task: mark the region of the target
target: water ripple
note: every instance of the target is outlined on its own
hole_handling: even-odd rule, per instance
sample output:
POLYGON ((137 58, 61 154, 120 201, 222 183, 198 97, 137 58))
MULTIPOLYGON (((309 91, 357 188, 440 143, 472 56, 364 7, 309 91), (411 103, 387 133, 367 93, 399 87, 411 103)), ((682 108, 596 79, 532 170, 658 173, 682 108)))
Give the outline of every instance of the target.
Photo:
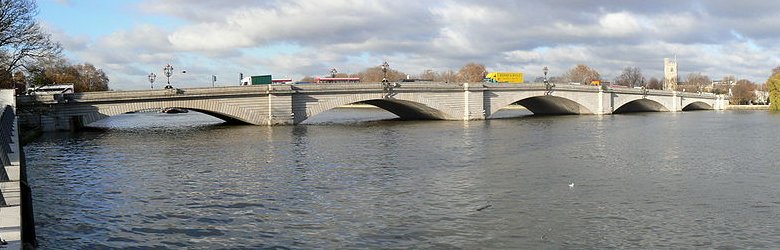
MULTIPOLYGON (((774 187, 780 176, 777 168, 780 134, 774 133, 780 117, 757 113, 699 112, 680 114, 659 113, 611 116, 526 117, 485 121, 400 121, 362 122, 372 110, 346 114, 351 121, 343 124, 320 117, 330 124, 283 127, 219 126, 212 120, 196 115, 173 116, 136 114, 108 122, 109 131, 47 135, 25 147, 34 199, 36 228, 42 248, 89 249, 119 248, 264 249, 342 249, 425 248, 538 249, 777 248, 780 244, 780 221, 776 218, 779 202, 774 187), (750 132, 730 129, 750 126, 750 132), (198 126, 191 121, 205 121, 198 126)), ((388 114, 381 113, 374 117, 384 119, 388 114)))

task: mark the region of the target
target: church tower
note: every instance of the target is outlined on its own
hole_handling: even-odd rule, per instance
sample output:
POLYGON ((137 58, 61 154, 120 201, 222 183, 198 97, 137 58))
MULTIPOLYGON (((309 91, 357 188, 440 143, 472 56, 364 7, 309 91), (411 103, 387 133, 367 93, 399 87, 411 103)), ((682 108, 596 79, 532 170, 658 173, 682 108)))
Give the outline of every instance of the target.
POLYGON ((668 58, 664 58, 664 76, 663 89, 666 90, 672 90, 672 91, 676 90, 677 85, 678 73, 678 67, 676 58, 675 56, 674 61, 668 58))

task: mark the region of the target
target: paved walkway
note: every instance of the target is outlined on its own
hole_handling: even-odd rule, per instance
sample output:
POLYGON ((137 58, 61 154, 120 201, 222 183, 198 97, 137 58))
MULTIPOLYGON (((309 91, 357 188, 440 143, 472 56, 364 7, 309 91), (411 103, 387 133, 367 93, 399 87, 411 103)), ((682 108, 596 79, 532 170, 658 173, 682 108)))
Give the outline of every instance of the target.
POLYGON ((16 105, 13 90, 0 90, 0 164, 3 168, 0 171, 0 240, 7 242, 7 245, 0 245, 0 247, 8 249, 21 249, 21 207, 20 172, 20 147, 18 135, 17 120, 15 114, 16 105))

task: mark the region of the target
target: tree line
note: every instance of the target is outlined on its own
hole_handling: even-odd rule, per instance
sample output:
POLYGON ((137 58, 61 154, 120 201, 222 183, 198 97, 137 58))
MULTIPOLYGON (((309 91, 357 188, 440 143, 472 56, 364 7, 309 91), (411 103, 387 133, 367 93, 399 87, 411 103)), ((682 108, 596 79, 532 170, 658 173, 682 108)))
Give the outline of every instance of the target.
MULTIPOLYGON (((395 82, 402 81, 408 78, 416 80, 440 82, 477 82, 482 81, 487 73, 486 67, 482 64, 472 62, 465 65, 458 71, 448 70, 438 72, 431 69, 427 69, 418 74, 412 75, 393 69, 387 69, 387 80, 395 82)), ((381 65, 370 67, 359 72, 355 73, 337 73, 333 75, 329 75, 329 77, 356 77, 365 82, 381 82, 384 78, 384 73, 381 65)), ((310 76, 306 76, 299 81, 302 82, 314 82, 316 77, 310 76)))
POLYGON ((61 45, 57 42, 52 40, 51 36, 43 31, 40 24, 34 19, 37 14, 37 4, 32 0, 1 0, 0 5, 0 88, 16 89, 18 94, 24 92, 27 85, 34 86, 42 86, 56 84, 73 84, 75 92, 98 91, 108 90, 109 79, 102 70, 89 63, 73 64, 63 58, 61 45))
MULTIPOLYGON (((722 77, 721 84, 714 84, 708 76, 698 72, 687 74, 683 79, 677 79, 678 84, 675 90, 683 92, 708 92, 718 94, 730 94, 730 101, 734 104, 749 104, 756 100, 755 90, 767 91, 767 85, 755 83, 746 79, 737 79, 733 76, 722 77)), ((411 75, 394 69, 387 69, 387 80, 392 81, 402 81, 408 78, 420 80, 439 82, 479 82, 483 80, 488 72, 483 64, 471 62, 465 65, 457 71, 447 70, 439 72, 429 69, 415 75, 411 75)), ((610 85, 624 86, 629 88, 638 87, 644 87, 648 89, 663 89, 664 84, 663 80, 655 77, 646 78, 639 67, 625 67, 618 76, 614 78, 610 85)), ((594 81, 607 82, 598 71, 584 64, 578 64, 560 75, 549 76, 548 81, 584 84, 589 84, 594 81)), ((385 77, 381 66, 375 66, 356 73, 338 73, 331 76, 336 77, 357 77, 366 82, 379 82, 385 77)), ((312 82, 316 79, 311 76, 307 76, 299 81, 304 82, 312 82)), ((544 77, 538 77, 531 81, 539 84, 544 81, 544 77)), ((780 72, 780 67, 777 67, 774 71, 780 72)))
POLYGON ((772 70, 771 75, 767 81, 766 86, 769 92, 770 106, 770 110, 775 111, 780 111, 780 67, 776 67, 772 70))

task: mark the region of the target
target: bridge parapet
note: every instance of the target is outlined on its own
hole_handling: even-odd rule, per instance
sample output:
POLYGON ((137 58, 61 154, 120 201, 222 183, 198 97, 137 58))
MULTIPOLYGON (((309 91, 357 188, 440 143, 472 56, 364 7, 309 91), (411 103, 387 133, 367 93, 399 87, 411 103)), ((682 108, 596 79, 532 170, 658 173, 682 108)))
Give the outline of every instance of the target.
MULTIPOLYGON (((0 167, 0 209, 0 239, 9 242, 11 248, 20 248, 22 237, 22 203, 23 201, 22 188, 29 190, 29 187, 21 184, 21 171, 23 171, 21 164, 22 150, 19 139, 16 114, 16 105, 14 97, 14 90, 0 90, 0 167)), ((30 202, 26 200, 23 202, 30 202)))
POLYGON ((229 96, 266 95, 269 93, 280 94, 290 94, 294 92, 290 85, 254 85, 250 86, 219 87, 205 88, 164 89, 156 90, 130 91, 113 91, 60 94, 19 96, 18 100, 22 105, 28 103, 40 103, 47 104, 67 102, 81 102, 122 101, 152 99, 167 98, 183 98, 181 99, 204 97, 209 98, 229 96))

